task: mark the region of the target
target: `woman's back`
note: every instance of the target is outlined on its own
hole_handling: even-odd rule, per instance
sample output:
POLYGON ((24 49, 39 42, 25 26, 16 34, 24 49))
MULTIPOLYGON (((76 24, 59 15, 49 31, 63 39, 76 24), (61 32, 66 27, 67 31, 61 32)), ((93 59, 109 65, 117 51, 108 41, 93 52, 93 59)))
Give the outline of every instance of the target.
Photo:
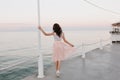
POLYGON ((62 36, 63 34, 62 32, 60 38, 55 32, 54 34, 54 40, 57 41, 61 41, 62 40, 62 36))

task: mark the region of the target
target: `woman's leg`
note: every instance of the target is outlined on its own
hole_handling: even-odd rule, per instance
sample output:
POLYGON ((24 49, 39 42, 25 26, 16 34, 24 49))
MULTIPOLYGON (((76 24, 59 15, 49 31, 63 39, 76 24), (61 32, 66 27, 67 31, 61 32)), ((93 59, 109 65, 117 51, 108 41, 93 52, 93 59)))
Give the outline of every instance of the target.
POLYGON ((60 70, 60 61, 56 61, 55 65, 56 63, 56 71, 60 70))
POLYGON ((56 71, 60 71, 60 61, 56 61, 56 71))
POLYGON ((56 72, 58 69, 58 61, 55 62, 56 68, 56 72))
POLYGON ((58 65, 57 70, 60 71, 60 61, 58 61, 58 65))
POLYGON ((60 61, 56 61, 56 74, 58 78, 60 75, 60 61))

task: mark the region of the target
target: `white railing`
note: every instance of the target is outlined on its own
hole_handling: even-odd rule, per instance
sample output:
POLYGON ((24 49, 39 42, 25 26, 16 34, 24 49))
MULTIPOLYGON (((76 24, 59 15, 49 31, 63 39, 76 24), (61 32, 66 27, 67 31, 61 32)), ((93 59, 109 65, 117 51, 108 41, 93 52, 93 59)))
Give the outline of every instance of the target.
MULTIPOLYGON (((103 39, 100 39, 99 41, 88 44, 87 43, 82 43, 82 44, 80 44, 80 45, 76 46, 76 48, 78 51, 76 51, 75 55, 73 55, 73 57, 70 58, 73 58, 74 57, 82 55, 82 58, 85 58, 86 57, 86 53, 90 51, 94 50, 98 48, 102 50, 104 47, 105 46, 109 44, 112 45, 112 41, 111 38, 109 38, 104 40, 103 39)), ((51 56, 52 55, 52 51, 51 48, 48 48, 46 52, 49 52, 49 54, 48 55, 49 57, 53 57, 51 56), (50 52, 49 51, 50 51, 50 52)), ((45 56, 47 58, 47 54, 45 54, 45 56)), ((41 65, 42 65, 42 64, 41 65)))
MULTIPOLYGON (((105 48, 103 47, 109 44, 112 45, 112 43, 111 36, 110 38, 103 40, 105 39, 100 39, 99 41, 88 44, 87 43, 83 43, 77 46, 76 47, 76 48, 78 51, 77 50, 75 55, 72 56, 74 57, 71 57, 71 58, 82 55, 82 58, 85 58, 86 57, 86 53, 90 51, 94 50, 98 48, 102 50, 103 49, 105 48)), ((50 53, 52 56, 52 51, 50 53)), ((51 48, 50 47, 50 49, 51 49, 51 48)), ((48 48, 48 50, 49 50, 49 49, 48 48)), ((50 55, 49 54, 49 56, 50 56, 50 55)), ((41 65, 42 65, 42 64, 41 63, 41 65)))
POLYGON ((14 67, 22 64, 32 60, 33 59, 37 58, 35 57, 31 57, 28 59, 22 59, 22 61, 18 60, 19 61, 14 61, 11 63, 12 64, 4 67, 2 67, 1 66, 0 71, 8 70, 6 69, 13 68, 14 67))
POLYGON ((112 42, 111 38, 109 38, 104 40, 102 39, 99 40, 99 41, 91 43, 83 43, 83 42, 79 45, 76 46, 76 50, 77 50, 73 56, 71 58, 79 56, 83 56, 81 57, 84 58, 86 57, 86 53, 90 51, 94 50, 98 48, 102 50, 104 46, 109 45, 107 44, 112 44, 112 42))
MULTIPOLYGON (((81 54, 83 59, 84 58, 86 57, 86 53, 93 50, 98 48, 102 50, 104 47, 105 46, 109 44, 112 44, 112 42, 111 38, 105 40, 101 39, 99 41, 87 44, 88 43, 83 43, 77 46, 76 47, 77 51, 78 50, 74 56, 72 57, 80 56, 81 54)), ((23 61, 19 62, 17 62, 11 65, 0 69, 0 71, 13 67, 17 65, 19 65, 26 62, 31 60, 32 59, 36 58, 39 56, 33 56, 35 57, 30 57, 30 58, 25 60, 25 58, 23 61)), ((41 47, 41 53, 44 53, 42 52, 47 53, 49 52, 49 54, 44 54, 43 56, 47 58, 48 57, 53 57, 51 56, 52 54, 52 48, 42 49, 41 47)), ((40 63, 40 65, 43 65, 43 63, 40 63)), ((40 56, 38 57, 40 58, 40 56)), ((41 70, 40 72, 42 72, 41 70)), ((38 59, 38 61, 39 61, 39 60, 38 59)), ((43 71, 44 71, 44 70, 43 69, 43 71)))
MULTIPOLYGON (((85 58, 85 54, 90 51, 94 50, 98 48, 102 50, 104 46, 108 45, 108 44, 112 45, 112 41, 111 38, 109 38, 105 40, 101 39, 99 41, 92 43, 88 44, 84 43, 82 43, 81 48, 81 54, 79 55, 82 55, 82 58, 85 58)), ((80 46, 79 45, 79 47, 80 47, 80 46)), ((78 49, 79 51, 79 48, 78 49)))

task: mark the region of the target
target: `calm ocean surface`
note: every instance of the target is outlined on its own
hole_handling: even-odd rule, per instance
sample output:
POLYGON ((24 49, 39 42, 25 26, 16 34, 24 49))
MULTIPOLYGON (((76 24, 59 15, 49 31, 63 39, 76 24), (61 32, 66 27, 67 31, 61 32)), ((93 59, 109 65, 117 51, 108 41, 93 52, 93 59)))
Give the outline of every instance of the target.
MULTIPOLYGON (((31 75, 35 73, 37 73, 37 61, 39 53, 38 52, 38 33, 36 32, 0 32, 0 80, 20 80, 27 76, 31 75)), ((108 30, 93 30, 89 31, 85 30, 87 31, 64 31, 65 35, 67 40, 72 43, 76 46, 78 46, 82 44, 83 43, 90 43, 99 41, 101 39, 107 39, 111 36, 110 35, 108 30)), ((45 68, 49 67, 52 61, 51 62, 52 46, 54 41, 53 36, 49 37, 47 37, 41 34, 41 53, 43 53, 44 58, 44 62, 45 68)))

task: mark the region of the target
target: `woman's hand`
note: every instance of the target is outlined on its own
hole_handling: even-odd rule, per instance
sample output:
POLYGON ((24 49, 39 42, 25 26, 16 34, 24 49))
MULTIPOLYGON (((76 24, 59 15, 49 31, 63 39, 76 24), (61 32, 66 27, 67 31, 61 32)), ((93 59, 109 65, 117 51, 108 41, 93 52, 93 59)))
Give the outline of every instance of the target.
POLYGON ((38 29, 41 30, 42 30, 41 26, 38 26, 38 29))
POLYGON ((70 46, 73 47, 75 46, 71 44, 70 46))

